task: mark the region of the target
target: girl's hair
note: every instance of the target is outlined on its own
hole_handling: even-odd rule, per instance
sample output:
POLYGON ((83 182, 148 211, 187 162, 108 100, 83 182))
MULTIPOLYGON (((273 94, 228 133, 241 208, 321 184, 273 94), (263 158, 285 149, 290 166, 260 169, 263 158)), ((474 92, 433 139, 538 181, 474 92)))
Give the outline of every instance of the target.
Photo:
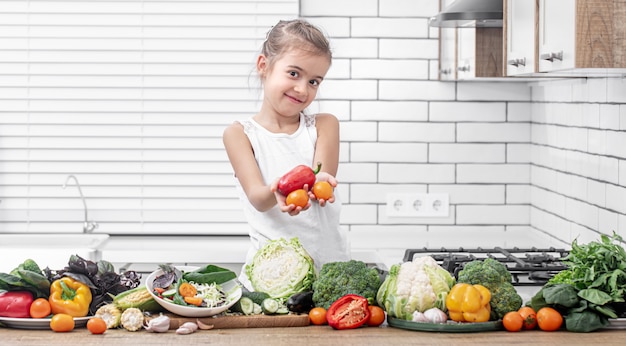
POLYGON ((314 54, 327 56, 330 62, 332 59, 332 53, 330 47, 329 41, 319 28, 302 19, 295 19, 286 21, 280 20, 268 33, 266 39, 262 46, 261 52, 266 58, 270 67, 272 66, 274 61, 290 49, 295 48, 307 50, 314 54))

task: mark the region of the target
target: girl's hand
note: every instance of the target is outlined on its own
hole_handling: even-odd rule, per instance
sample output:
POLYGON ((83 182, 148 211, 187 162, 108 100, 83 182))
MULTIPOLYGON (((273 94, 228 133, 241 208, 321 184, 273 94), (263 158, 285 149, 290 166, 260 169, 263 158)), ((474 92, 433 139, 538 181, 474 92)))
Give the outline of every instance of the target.
MULTIPOLYGON (((327 181, 331 185, 334 190, 337 185, 337 181, 335 177, 330 174, 326 172, 319 172, 316 176, 316 181, 327 181)), ((322 199, 318 199, 315 195, 311 189, 308 193, 310 200, 318 202, 321 207, 324 207, 328 203, 334 203, 335 199, 334 194, 327 200, 322 199)))
MULTIPOLYGON (((276 179, 270 186, 271 191, 274 193, 279 209, 283 212, 285 212, 292 216, 298 215, 301 211, 305 211, 311 207, 311 202, 309 201, 305 207, 296 206, 292 204, 288 205, 286 203, 286 197, 278 191, 277 187, 279 179, 276 179)), ((307 184, 303 188, 308 189, 307 184)))

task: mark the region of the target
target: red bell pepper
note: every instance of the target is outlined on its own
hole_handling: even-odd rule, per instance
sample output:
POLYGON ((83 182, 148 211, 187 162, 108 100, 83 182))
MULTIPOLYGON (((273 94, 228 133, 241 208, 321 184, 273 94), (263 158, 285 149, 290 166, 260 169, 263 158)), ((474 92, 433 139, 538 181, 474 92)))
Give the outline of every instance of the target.
POLYGON ((320 171, 321 167, 321 163, 318 163, 315 171, 308 166, 304 165, 299 165, 294 168, 288 172, 280 178, 277 187, 278 191, 285 196, 294 191, 299 189, 303 189, 304 185, 308 185, 309 190, 312 187, 316 180, 315 175, 320 171))
POLYGON ((346 294, 332 303, 327 312, 326 316, 328 323, 332 328, 340 330, 345 329, 353 329, 362 326, 368 322, 370 317, 370 311, 368 307, 368 299, 362 296, 354 294, 346 294))
POLYGON ((31 292, 27 291, 7 291, 0 294, 0 316, 4 317, 17 318, 30 318, 30 307, 33 301, 33 296, 31 292))

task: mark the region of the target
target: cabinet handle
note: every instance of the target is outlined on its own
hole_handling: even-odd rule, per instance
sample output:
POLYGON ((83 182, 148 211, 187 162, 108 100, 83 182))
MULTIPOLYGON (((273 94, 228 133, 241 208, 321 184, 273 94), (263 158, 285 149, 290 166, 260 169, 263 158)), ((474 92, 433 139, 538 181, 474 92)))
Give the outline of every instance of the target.
POLYGON ((543 54, 540 55, 540 59, 543 60, 547 60, 551 62, 555 62, 553 61, 556 60, 563 61, 563 51, 559 51, 561 52, 554 52, 543 54))
POLYGON ((458 67, 457 71, 458 70, 460 72, 468 72, 470 71, 470 67, 469 65, 465 65, 465 66, 458 67))
POLYGON ((452 72, 451 68, 446 68, 448 69, 444 69, 440 70, 440 73, 443 75, 447 75, 452 73, 452 72))
POLYGON ((508 61, 508 65, 511 65, 517 67, 522 66, 526 66, 526 61, 525 57, 523 58, 513 59, 508 61))

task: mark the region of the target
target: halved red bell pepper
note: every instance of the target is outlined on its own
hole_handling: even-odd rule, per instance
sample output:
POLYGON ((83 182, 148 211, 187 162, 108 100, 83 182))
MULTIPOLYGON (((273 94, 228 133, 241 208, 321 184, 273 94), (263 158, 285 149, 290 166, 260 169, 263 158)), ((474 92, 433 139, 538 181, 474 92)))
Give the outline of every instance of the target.
POLYGON ((362 326, 368 322, 370 317, 370 311, 368 308, 368 299, 362 296, 354 294, 346 294, 332 303, 327 312, 326 316, 328 323, 332 328, 340 330, 343 329, 353 329, 362 326))

